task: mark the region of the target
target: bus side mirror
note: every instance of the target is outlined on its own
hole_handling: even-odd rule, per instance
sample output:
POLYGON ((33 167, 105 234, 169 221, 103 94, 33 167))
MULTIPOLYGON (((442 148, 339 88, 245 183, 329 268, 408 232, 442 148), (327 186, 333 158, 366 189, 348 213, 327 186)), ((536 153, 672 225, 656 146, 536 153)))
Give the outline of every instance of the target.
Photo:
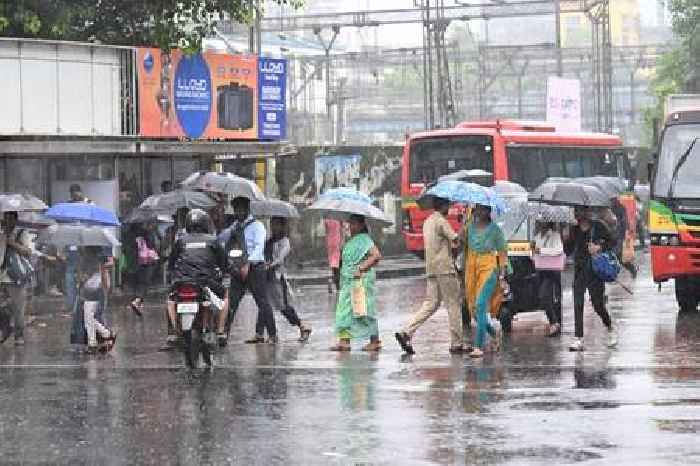
POLYGON ((650 186, 653 185, 653 175, 656 161, 657 155, 656 153, 652 153, 651 155, 650 153, 650 159, 647 164, 647 176, 648 182, 650 186))

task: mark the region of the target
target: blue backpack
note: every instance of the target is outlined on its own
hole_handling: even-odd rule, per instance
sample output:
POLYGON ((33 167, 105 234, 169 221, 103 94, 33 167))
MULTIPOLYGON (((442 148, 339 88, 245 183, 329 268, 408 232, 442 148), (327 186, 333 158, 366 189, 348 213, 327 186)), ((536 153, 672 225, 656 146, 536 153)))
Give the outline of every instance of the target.
MULTIPOLYGON (((621 267, 618 259, 614 253, 610 251, 606 251, 592 256, 592 268, 595 275, 601 280, 605 282, 613 282, 617 280, 621 267)), ((594 227, 591 232, 591 242, 593 239, 594 227)))

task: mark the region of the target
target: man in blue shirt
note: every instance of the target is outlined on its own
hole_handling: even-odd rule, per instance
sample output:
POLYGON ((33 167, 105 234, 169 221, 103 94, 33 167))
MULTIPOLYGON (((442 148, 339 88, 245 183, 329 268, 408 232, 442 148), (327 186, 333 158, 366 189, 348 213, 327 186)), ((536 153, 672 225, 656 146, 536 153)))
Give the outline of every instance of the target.
POLYGON ((268 338, 267 342, 273 344, 277 343, 276 328, 272 309, 267 296, 267 273, 264 256, 264 247, 267 235, 264 225, 250 214, 250 199, 243 197, 237 197, 232 200, 235 220, 232 225, 221 232, 219 239, 226 252, 231 267, 230 301, 229 313, 221 313, 219 328, 218 341, 220 346, 226 346, 231 324, 241 300, 249 289, 258 307, 258 313, 255 336, 245 342, 254 344, 265 342, 264 334, 267 329, 268 338), (239 234, 242 229, 245 245, 245 254, 241 262, 237 261, 231 254, 232 242, 239 234))

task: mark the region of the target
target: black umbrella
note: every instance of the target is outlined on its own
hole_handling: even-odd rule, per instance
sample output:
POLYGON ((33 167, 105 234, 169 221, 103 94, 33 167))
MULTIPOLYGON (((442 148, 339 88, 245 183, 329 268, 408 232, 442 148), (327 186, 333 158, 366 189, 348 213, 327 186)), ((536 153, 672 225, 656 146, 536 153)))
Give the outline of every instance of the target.
POLYGON ((37 242, 41 244, 52 245, 59 247, 74 246, 91 246, 112 247, 120 244, 114 235, 106 228, 102 227, 71 224, 55 224, 41 231, 38 237, 37 242))
POLYGON ((174 222, 171 217, 171 212, 166 210, 162 210, 145 207, 139 207, 132 210, 128 216, 123 221, 123 223, 147 223, 151 222, 170 223, 174 222))
POLYGON ((141 203, 140 207, 153 209, 157 210, 174 212, 181 208, 195 209, 195 208, 207 210, 216 206, 216 202, 208 195, 202 192, 186 190, 176 190, 167 193, 159 194, 150 196, 141 203))
POLYGON ((30 194, 2 193, 0 196, 0 211, 5 212, 9 211, 22 212, 39 212, 47 210, 48 206, 40 199, 30 194))
POLYGON ((567 183, 549 182, 541 185, 532 192, 529 197, 530 201, 540 202, 553 205, 574 206, 602 207, 606 207, 610 206, 610 201, 607 195, 597 188, 593 186, 573 182, 567 183))

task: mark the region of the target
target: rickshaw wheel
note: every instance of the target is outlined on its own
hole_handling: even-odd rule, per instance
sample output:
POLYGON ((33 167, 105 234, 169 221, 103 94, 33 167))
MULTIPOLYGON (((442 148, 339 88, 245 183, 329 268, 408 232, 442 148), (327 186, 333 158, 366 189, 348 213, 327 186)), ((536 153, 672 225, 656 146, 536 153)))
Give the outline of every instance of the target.
POLYGON ((499 314, 499 318, 502 330, 504 334, 510 333, 512 329, 512 322, 514 314, 510 307, 504 304, 501 307, 499 314))

